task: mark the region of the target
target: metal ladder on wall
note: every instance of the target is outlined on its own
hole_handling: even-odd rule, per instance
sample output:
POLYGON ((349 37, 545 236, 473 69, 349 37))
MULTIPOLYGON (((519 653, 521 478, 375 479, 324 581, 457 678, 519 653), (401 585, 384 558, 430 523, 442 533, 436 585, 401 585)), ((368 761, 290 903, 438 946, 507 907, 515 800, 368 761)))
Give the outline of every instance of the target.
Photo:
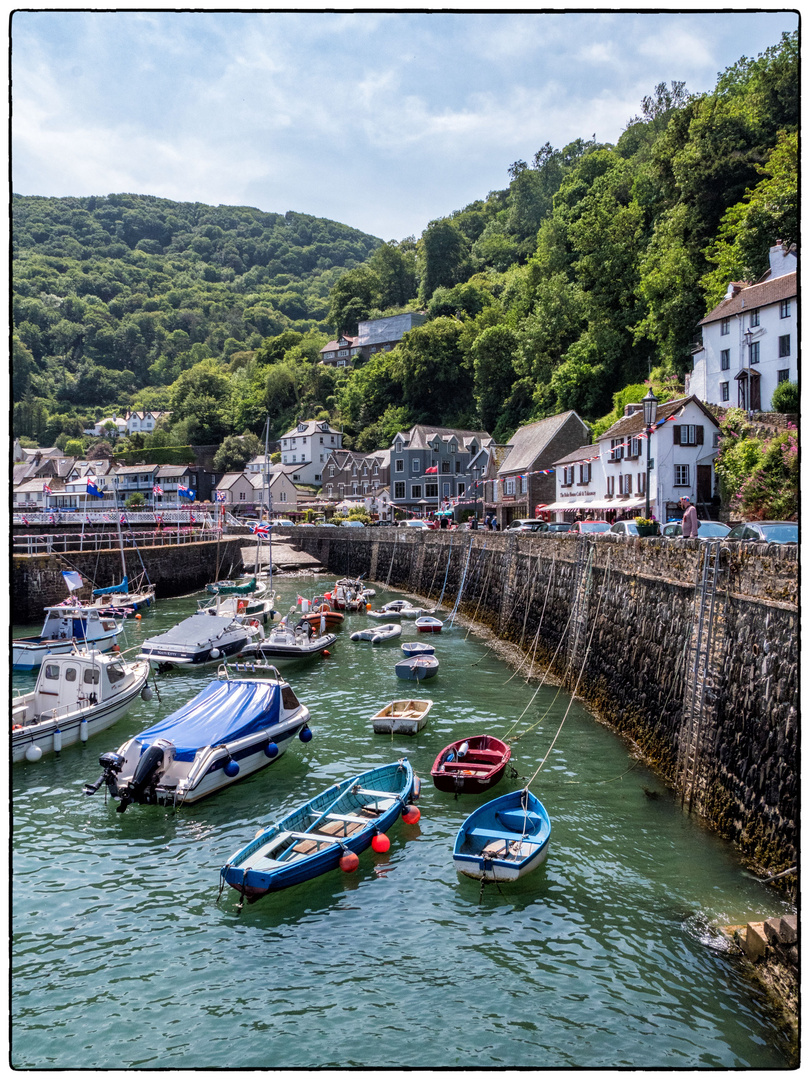
POLYGON ((681 734, 677 766, 677 778, 681 786, 681 801, 691 810, 696 790, 706 787, 707 772, 699 767, 705 740, 715 729, 721 668, 720 653, 725 630, 727 591, 727 566, 721 558, 724 550, 720 541, 710 541, 702 545, 702 565, 699 564, 695 589, 692 632, 687 651, 687 663, 684 682, 681 734))
POLYGON ((574 664, 581 653, 581 644, 587 631, 589 599, 592 575, 593 553, 593 542, 581 538, 577 543, 577 548, 572 585, 572 608, 568 648, 568 670, 572 670, 574 664))

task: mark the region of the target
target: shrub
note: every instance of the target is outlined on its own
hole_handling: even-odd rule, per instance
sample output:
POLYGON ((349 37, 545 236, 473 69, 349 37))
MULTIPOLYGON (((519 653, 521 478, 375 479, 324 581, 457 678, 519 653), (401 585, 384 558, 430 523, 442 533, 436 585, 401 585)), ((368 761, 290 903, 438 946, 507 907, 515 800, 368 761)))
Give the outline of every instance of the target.
POLYGON ((785 381, 786 382, 779 383, 773 393, 771 407, 774 412, 782 413, 797 414, 799 411, 799 389, 797 383, 785 381))

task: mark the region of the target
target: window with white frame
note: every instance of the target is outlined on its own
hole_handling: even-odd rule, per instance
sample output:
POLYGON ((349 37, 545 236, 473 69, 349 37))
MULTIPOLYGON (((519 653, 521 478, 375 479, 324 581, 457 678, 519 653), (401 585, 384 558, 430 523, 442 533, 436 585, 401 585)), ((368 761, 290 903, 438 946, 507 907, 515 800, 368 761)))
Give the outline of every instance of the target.
POLYGON ((279 500, 282 504, 287 502, 287 492, 283 490, 282 490, 279 495, 279 500))
POLYGON ((618 438, 619 439, 611 439, 611 444, 610 461, 618 461, 622 459, 624 455, 624 444, 622 439, 618 438))
POLYGON ((327 484, 326 487, 326 492, 328 496, 332 496, 333 492, 333 484, 327 484))
POLYGON ((418 499, 422 498, 422 484, 411 484, 411 499, 418 499))
POLYGON ((721 350, 720 357, 720 362, 721 370, 729 370, 730 366, 730 349, 721 350))
POLYGON ((685 425, 674 425, 673 432, 673 440, 675 445, 688 446, 695 446, 703 444, 703 425, 683 424, 685 425))
POLYGON ((504 487, 504 495, 515 495, 515 482, 514 478, 509 478, 504 481, 503 489, 504 487))
POLYGON ((244 491, 240 491, 239 494, 239 500, 241 501, 245 501, 246 499, 246 494, 244 491))
POLYGON ((675 464, 674 469, 675 478, 674 483, 676 487, 690 487, 690 464, 675 464))
POLYGON ((404 472, 404 459, 395 459, 395 472, 399 473, 404 472))
POLYGON ((450 493, 450 482, 443 482, 442 487, 442 493, 443 497, 449 497, 450 493))
POLYGON ((411 464, 412 473, 417 474, 421 473, 421 464, 419 458, 412 458, 412 466, 411 464))
POLYGON ((330 464, 329 469, 329 476, 332 477, 335 475, 335 466, 330 464))
POLYGON ((632 475, 628 473, 629 474, 621 474, 619 478, 620 482, 620 494, 626 496, 632 494, 632 475))
POLYGON ((405 482, 395 482, 394 487, 394 497, 397 499, 405 499, 405 482))
POLYGON ((592 474, 592 465, 590 462, 580 463, 579 469, 580 473, 580 485, 588 484, 591 480, 592 474))
POLYGON ((627 458, 638 458, 641 453, 641 439, 637 437, 633 437, 628 440, 627 458))
POLYGON ((564 466, 563 469, 562 486, 567 487, 572 486, 574 482, 574 465, 564 466))
POLYGON ((352 494, 357 496, 358 492, 358 485, 355 481, 353 484, 352 482, 352 494))
POLYGON ((527 492, 528 480, 527 475, 520 476, 520 490, 521 494, 525 494, 527 492))

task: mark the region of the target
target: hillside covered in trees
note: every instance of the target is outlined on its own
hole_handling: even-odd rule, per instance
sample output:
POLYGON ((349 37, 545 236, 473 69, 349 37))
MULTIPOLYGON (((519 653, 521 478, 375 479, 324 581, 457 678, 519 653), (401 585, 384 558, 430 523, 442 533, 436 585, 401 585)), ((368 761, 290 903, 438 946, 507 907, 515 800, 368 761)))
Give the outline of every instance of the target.
POLYGON ((688 368, 697 322, 722 296, 728 280, 755 280, 767 269, 770 244, 798 242, 797 196, 799 88, 797 35, 785 35, 777 45, 722 72, 712 93, 692 96, 682 83, 659 84, 613 146, 581 138, 560 149, 548 145, 508 167, 509 186, 429 224, 420 238, 384 243, 346 227, 298 214, 270 214, 247 208, 211 207, 133 195, 64 199, 14 197, 14 432, 47 443, 67 439, 115 406, 171 408, 171 429, 146 437, 161 445, 216 442, 231 433, 259 432, 268 412, 276 437, 300 415, 328 418, 346 431, 345 443, 366 451, 388 443, 397 430, 417 422, 486 429, 505 441, 519 424, 570 408, 597 425, 649 377, 658 390, 676 389, 688 368), (425 310, 429 317, 394 349, 356 367, 336 370, 318 364, 318 350, 339 331, 354 334, 359 320, 407 310, 425 310))

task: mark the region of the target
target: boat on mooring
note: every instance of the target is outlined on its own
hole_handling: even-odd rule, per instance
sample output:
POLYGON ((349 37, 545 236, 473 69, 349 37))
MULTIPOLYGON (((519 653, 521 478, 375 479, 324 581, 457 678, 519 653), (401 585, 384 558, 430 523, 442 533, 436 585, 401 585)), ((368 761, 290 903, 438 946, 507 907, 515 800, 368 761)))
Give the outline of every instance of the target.
POLYGON ((415 681, 421 681, 434 677, 437 673, 439 664, 437 658, 430 654, 416 654, 418 655, 403 658, 395 664, 395 674, 401 679, 415 681))
POLYGON ((499 782, 505 771, 511 755, 511 749, 503 740, 484 734, 455 741, 442 749, 435 760, 430 773, 435 787, 441 791, 459 794, 481 794, 499 782))
POLYGON ((414 735, 425 726, 433 701, 429 699, 405 699, 390 702, 371 717, 374 733, 399 734, 414 735))
POLYGON ((255 576, 243 584, 231 582, 218 582, 209 584, 206 588, 208 596, 198 601, 198 610, 232 618, 241 621, 258 620, 263 627, 272 621, 275 614, 275 592, 268 587, 267 582, 259 581, 255 576))
POLYGON ((380 625, 353 632, 351 635, 351 641, 368 641, 373 644, 377 644, 392 640, 401 635, 402 629, 400 624, 390 623, 380 625))
POLYGON ((123 631, 124 624, 113 616, 103 615, 95 608, 74 600, 45 608, 45 620, 40 635, 12 640, 12 670, 37 670, 46 656, 67 654, 82 646, 104 652, 117 645, 117 635, 123 631))
POLYGON ((433 616, 423 616, 416 619, 414 625, 418 632, 427 632, 436 633, 441 632, 443 626, 443 622, 433 616))
POLYGON ((464 875, 484 881, 506 881, 517 880, 540 866, 548 855, 551 830, 550 819, 542 803, 525 788, 499 797, 479 807, 465 820, 456 837, 453 856, 456 869, 464 875))
POLYGON ((94 784, 85 786, 85 794, 93 794, 104 784, 119 804, 117 810, 122 813, 130 803, 176 805, 191 804, 271 764, 283 754, 296 735, 304 744, 311 739, 309 709, 299 702, 291 686, 272 665, 265 666, 257 679, 255 670, 243 676, 222 664, 216 677, 191 700, 154 725, 121 745, 117 751, 102 754, 98 760, 104 772, 94 784))
POLYGON ((186 618, 166 632, 147 639, 142 644, 138 659, 148 660, 152 665, 165 669, 173 667, 197 667, 215 663, 242 652, 248 644, 261 637, 263 632, 257 619, 244 621, 225 615, 218 615, 215 610, 205 609, 186 618))
POLYGON ((435 646, 426 642, 418 641, 406 642, 402 643, 401 648, 406 657, 424 654, 433 655, 435 652, 435 646))
POLYGON ((359 854, 371 846, 380 851, 388 850, 390 843, 385 835, 401 815, 408 824, 419 820, 419 810, 410 803, 419 796, 419 783, 407 758, 372 769, 327 788, 273 825, 260 830, 252 841, 232 855, 220 872, 221 883, 227 883, 251 904, 265 895, 312 879, 340 867, 347 871, 354 871, 359 863, 359 854))
POLYGON ((330 593, 325 594, 325 598, 330 601, 337 610, 359 611, 365 611, 369 600, 376 595, 375 590, 367 587, 360 578, 355 579, 346 578, 337 580, 330 593))
POLYGON ((87 739, 110 726, 124 715, 140 693, 148 701, 153 693, 147 685, 149 665, 141 661, 127 662, 117 655, 89 649, 75 649, 70 654, 47 656, 41 666, 34 691, 18 693, 12 698, 11 719, 12 761, 38 761, 44 753, 59 752, 62 748, 87 739))
MULTIPOLYGON (((274 662, 305 659, 324 654, 328 655, 328 650, 336 641, 336 635, 325 631, 321 633, 319 627, 315 628, 309 621, 301 619, 295 624, 291 624, 291 615, 288 615, 264 637, 246 646, 240 655, 244 657, 256 657, 274 662)), ((296 614, 294 608, 292 615, 296 614)))

